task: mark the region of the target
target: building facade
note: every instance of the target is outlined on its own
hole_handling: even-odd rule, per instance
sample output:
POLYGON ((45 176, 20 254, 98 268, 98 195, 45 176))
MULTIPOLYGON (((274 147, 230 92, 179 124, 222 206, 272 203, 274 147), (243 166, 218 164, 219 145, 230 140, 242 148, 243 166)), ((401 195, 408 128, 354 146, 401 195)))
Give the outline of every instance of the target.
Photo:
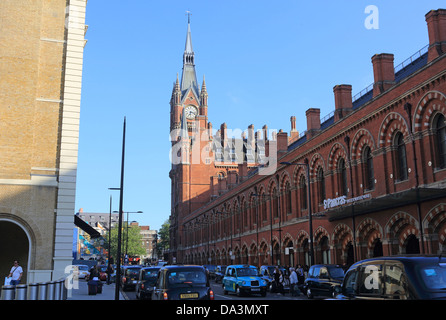
POLYGON ((18 259, 24 270, 24 280, 34 282, 58 279, 64 276, 65 267, 72 263, 72 244, 74 220, 78 141, 83 55, 86 29, 85 22, 86 0, 55 1, 33 0, 8 0, 0 2, 0 63, 1 67, 0 88, 0 111, 1 115, 0 138, 0 220, 0 272, 7 275, 14 259, 18 259))
MULTIPOLYGON (((307 130, 299 135, 295 128, 295 118, 291 116, 291 131, 269 134, 266 126, 257 133, 249 126, 247 135, 242 135, 241 157, 235 162, 229 147, 229 161, 218 162, 220 149, 226 150, 225 124, 216 134, 209 134, 212 126, 197 126, 187 119, 187 104, 195 104, 198 117, 207 115, 207 96, 204 81, 201 93, 188 96, 188 90, 176 82, 172 96, 171 129, 180 128, 172 136, 172 159, 178 159, 178 164, 172 164, 171 260, 185 263, 208 264, 250 263, 255 265, 272 264, 293 265, 297 264, 326 263, 350 264, 364 258, 405 253, 437 254, 446 251, 446 41, 446 9, 431 10, 425 15, 429 36, 428 45, 395 68, 392 54, 374 54, 371 59, 375 82, 353 98, 351 85, 341 84, 333 87, 335 111, 321 120, 319 108, 306 110, 307 130), (196 140, 202 141, 201 160, 193 163, 196 140), (210 150, 210 162, 204 153, 207 142, 210 150), (205 133, 197 140, 197 128, 205 133), (271 167, 269 173, 261 172, 266 167, 271 167)), ((183 63, 193 62, 193 52, 188 51, 189 29, 183 63)))

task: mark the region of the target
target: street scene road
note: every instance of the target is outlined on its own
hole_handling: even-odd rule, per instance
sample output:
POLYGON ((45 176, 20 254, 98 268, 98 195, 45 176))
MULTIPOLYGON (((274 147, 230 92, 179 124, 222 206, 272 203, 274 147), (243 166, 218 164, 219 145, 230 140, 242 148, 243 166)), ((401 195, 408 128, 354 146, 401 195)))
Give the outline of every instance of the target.
MULTIPOLYGON (((265 298, 259 295, 250 295, 238 297, 237 295, 233 294, 229 294, 225 295, 223 291, 222 284, 220 283, 215 283, 215 281, 211 280, 211 288, 214 293, 214 300, 235 300, 233 301, 240 300, 254 300, 258 301, 267 300, 309 300, 306 296, 301 293, 299 297, 293 297, 288 293, 284 294, 280 294, 268 292, 265 298)), ((129 300, 137 300, 135 291, 121 291, 124 297, 129 300)))

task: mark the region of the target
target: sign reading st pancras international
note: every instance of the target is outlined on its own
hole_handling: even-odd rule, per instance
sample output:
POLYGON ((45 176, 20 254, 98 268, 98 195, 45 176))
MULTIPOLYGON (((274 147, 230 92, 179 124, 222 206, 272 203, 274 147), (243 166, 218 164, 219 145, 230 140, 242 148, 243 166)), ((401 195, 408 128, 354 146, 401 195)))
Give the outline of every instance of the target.
POLYGON ((332 199, 327 199, 323 201, 324 206, 324 210, 325 210, 337 207, 343 205, 348 204, 366 199, 371 198, 371 194, 363 194, 365 195, 358 196, 353 198, 347 199, 347 196, 342 196, 332 199))

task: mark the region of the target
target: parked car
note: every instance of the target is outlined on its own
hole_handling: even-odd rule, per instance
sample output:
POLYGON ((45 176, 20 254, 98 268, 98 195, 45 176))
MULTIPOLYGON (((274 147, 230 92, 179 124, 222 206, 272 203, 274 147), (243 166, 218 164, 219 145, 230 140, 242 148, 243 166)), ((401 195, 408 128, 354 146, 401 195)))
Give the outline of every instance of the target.
POLYGON ((129 289, 131 289, 135 290, 137 282, 138 282, 139 278, 139 272, 141 268, 141 266, 123 266, 121 270, 121 285, 123 290, 125 291, 129 289))
POLYGON ((157 280, 158 272, 160 269, 160 267, 145 267, 140 269, 139 278, 136 285, 136 298, 140 300, 147 299, 151 299, 153 290, 157 280))
POLYGON ((219 265, 216 267, 215 276, 215 282, 217 283, 221 283, 225 274, 226 268, 227 267, 223 265, 219 265))
POLYGON ((89 266, 87 265, 75 265, 76 269, 77 267, 78 277, 80 279, 86 279, 87 275, 88 277, 90 273, 89 270, 89 266))
POLYGON ((437 299, 446 299, 446 257, 422 255, 407 255, 403 256, 394 256, 373 258, 360 261, 352 265, 347 272, 342 285, 336 288, 337 294, 336 299, 437 299))
POLYGON ((156 283, 152 295, 152 300, 214 300, 214 294, 210 287, 209 281, 203 266, 181 265, 170 265, 162 267, 159 271, 156 283))
POLYGON ((245 265, 231 265, 226 268, 226 272, 222 282, 224 294, 228 294, 230 292, 236 293, 239 296, 246 294, 260 294, 264 297, 266 294, 268 282, 260 277, 258 270, 255 266, 245 265))
POLYGON ((344 278, 344 271, 340 265, 328 264, 320 264, 311 266, 309 270, 308 275, 304 282, 304 290, 309 300, 315 296, 335 297, 337 293, 335 290, 335 287, 339 287, 342 282, 344 278))

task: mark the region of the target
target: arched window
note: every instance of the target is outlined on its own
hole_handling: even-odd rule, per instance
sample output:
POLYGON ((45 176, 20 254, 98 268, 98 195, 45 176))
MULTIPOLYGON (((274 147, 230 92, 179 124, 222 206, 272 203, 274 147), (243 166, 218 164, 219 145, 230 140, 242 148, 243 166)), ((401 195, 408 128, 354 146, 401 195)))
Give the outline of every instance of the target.
POLYGON ((302 175, 300 178, 299 184, 300 192, 300 197, 301 209, 303 210, 307 209, 307 189, 306 180, 305 176, 302 175))
POLYGON ((364 149, 363 154, 363 159, 362 159, 364 167, 364 180, 363 182, 366 190, 370 190, 374 189, 374 173, 373 160, 370 147, 366 146, 364 149))
POLYGON ((438 168, 445 168, 446 166, 446 125, 445 118, 443 114, 438 114, 434 121, 434 126, 436 139, 435 144, 436 142, 437 158, 437 164, 438 168))
POLYGON ((339 195, 347 195, 347 188, 348 190, 347 183, 347 174, 346 170, 345 161, 343 158, 340 158, 338 162, 338 167, 339 187, 339 195))
POLYGON ((323 203, 324 200, 326 195, 325 194, 325 182, 324 173, 322 167, 319 167, 317 171, 317 179, 318 187, 319 199, 319 203, 323 203))
POLYGON ((272 197, 273 205, 272 207, 273 213, 272 213, 274 218, 277 218, 279 216, 278 207, 278 200, 279 196, 277 192, 277 190, 274 186, 274 188, 271 195, 272 197))
POLYGON ((290 184, 287 180, 285 187, 285 205, 286 211, 285 213, 287 214, 291 213, 292 209, 291 198, 291 189, 290 184))
POLYGON ((265 199, 264 194, 261 194, 260 199, 259 197, 260 205, 260 209, 261 213, 262 221, 266 221, 267 219, 266 203, 264 197, 265 199))
POLYGON ((250 224, 249 221, 248 213, 248 210, 246 201, 245 200, 242 204, 242 215, 243 213, 242 221, 242 225, 245 230, 250 224))
POLYGON ((394 146, 396 149, 396 164, 397 180, 401 181, 406 180, 407 180, 408 177, 407 172, 407 164, 406 149, 402 133, 398 132, 395 136, 394 141, 394 146))

